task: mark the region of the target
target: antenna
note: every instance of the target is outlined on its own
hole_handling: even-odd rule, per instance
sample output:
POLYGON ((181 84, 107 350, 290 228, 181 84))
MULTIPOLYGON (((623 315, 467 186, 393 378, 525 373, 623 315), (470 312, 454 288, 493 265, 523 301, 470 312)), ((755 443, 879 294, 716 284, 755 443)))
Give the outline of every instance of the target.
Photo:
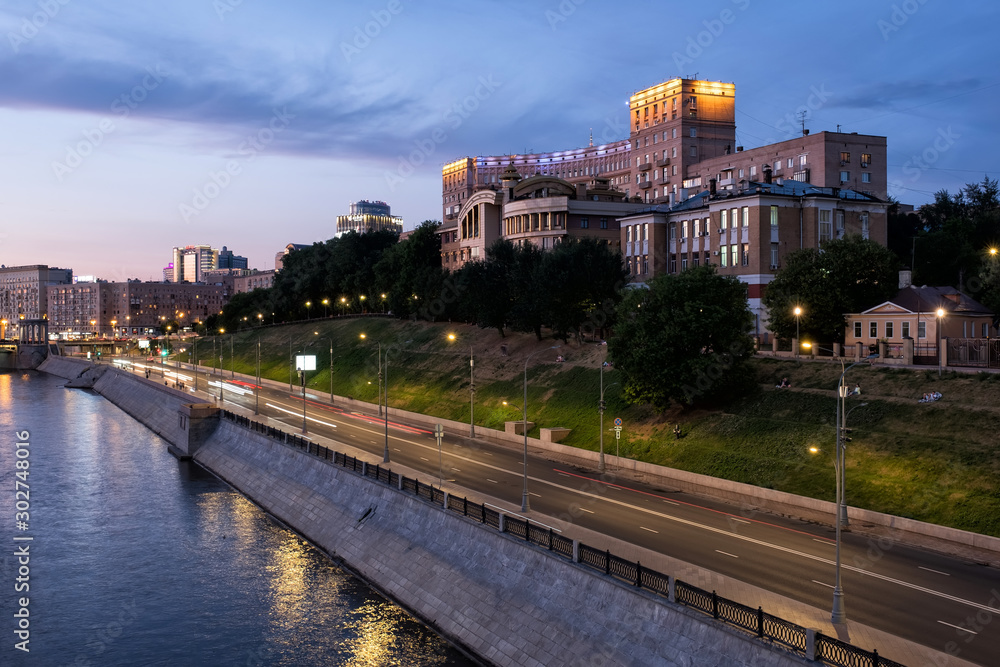
POLYGON ((798 116, 801 126, 802 130, 802 134, 805 135, 805 122, 808 112, 804 110, 798 112, 797 116, 798 116))
POLYGON ((841 131, 841 124, 837 124, 837 132, 840 133, 841 131))
POLYGON ((591 127, 590 129, 590 134, 589 147, 593 147, 593 131, 591 127))

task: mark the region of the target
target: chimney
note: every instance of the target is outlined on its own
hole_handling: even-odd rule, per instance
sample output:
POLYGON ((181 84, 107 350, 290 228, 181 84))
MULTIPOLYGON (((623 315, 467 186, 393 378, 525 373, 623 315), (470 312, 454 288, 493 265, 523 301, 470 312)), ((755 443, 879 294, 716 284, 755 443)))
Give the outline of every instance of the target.
POLYGON ((772 184, 772 172, 770 167, 765 165, 763 169, 764 184, 772 184))
POLYGON ((909 270, 900 270, 899 273, 899 280, 898 289, 904 289, 910 287, 912 284, 912 272, 909 270))
POLYGON ((671 208, 675 205, 676 201, 676 193, 672 191, 669 194, 668 199, 669 205, 671 208))
POLYGON ((808 129, 803 129, 803 136, 808 136, 810 132, 810 130, 808 129))
POLYGON ((717 192, 717 182, 715 178, 709 180, 709 192, 711 196, 715 196, 717 192))
POLYGON ((681 188, 680 191, 680 200, 685 202, 688 198, 688 188, 681 188))
POLYGON ((579 200, 586 200, 586 194, 587 188, 586 183, 576 183, 576 198, 579 200))

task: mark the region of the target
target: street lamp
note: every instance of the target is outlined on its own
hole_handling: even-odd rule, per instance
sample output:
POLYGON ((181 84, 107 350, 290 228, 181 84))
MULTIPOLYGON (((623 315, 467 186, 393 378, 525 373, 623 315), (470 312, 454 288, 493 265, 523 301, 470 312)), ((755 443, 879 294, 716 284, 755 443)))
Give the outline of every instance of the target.
POLYGON ((383 315, 385 312, 385 303, 387 296, 384 292, 381 295, 382 306, 383 310, 383 315))
MULTIPOLYGON (((382 417, 382 379, 383 375, 382 368, 382 364, 381 345, 380 341, 375 341, 378 347, 378 396, 377 400, 378 406, 378 415, 382 417)), ((366 340, 367 337, 365 333, 361 333, 358 337, 362 340, 366 340)), ((388 452, 387 448, 384 456, 388 457, 388 452)), ((384 459, 388 463, 388 458, 384 459)))
MULTIPOLYGON (((474 371, 474 354, 473 347, 470 343, 470 437, 475 437, 474 422, 474 402, 475 394, 474 371)), ((454 333, 449 333, 447 337, 449 341, 455 341, 457 338, 454 333)))
MULTIPOLYGON (((800 317, 802 313, 801 307, 797 306, 793 310, 796 320, 796 340, 798 343, 800 333, 799 329, 800 321, 800 317)), ((795 356, 798 356, 798 347, 795 351, 795 356)))
MULTIPOLYGON (((837 478, 836 483, 836 568, 836 578, 831 619, 834 624, 846 622, 846 614, 844 606, 844 595, 841 576, 841 539, 842 527, 846 525, 845 483, 846 443, 844 439, 846 427, 846 416, 844 403, 847 395, 847 388, 843 381, 847 372, 864 361, 858 361, 846 367, 841 357, 842 373, 838 381, 838 395, 836 421, 836 448, 835 458, 837 462, 836 469, 837 478)), ((869 361, 880 356, 876 352, 869 355, 865 361, 869 361)), ((802 343, 802 347, 811 348, 811 343, 802 343)))
POLYGON ((941 378, 943 362, 941 352, 941 346, 942 336, 941 334, 942 320, 945 315, 945 312, 943 308, 939 308, 936 310, 937 322, 937 349, 939 373, 939 379, 941 378))
POLYGON ((328 318, 328 311, 329 299, 325 298, 321 301, 324 306, 324 318, 328 318))
POLYGON ((311 317, 310 312, 311 304, 312 306, 311 301, 306 301, 305 305, 307 309, 307 320, 312 318, 311 317))
POLYGON ((528 362, 531 358, 539 353, 554 349, 561 347, 560 345, 555 345, 548 348, 542 349, 528 355, 525 360, 523 390, 523 404, 522 408, 523 416, 523 434, 524 438, 523 461, 523 481, 522 502, 521 511, 524 512, 530 511, 530 506, 527 485, 528 476, 527 471, 527 375, 528 362))
MULTIPOLYGON (((387 347, 385 354, 385 362, 384 366, 385 370, 385 409, 384 413, 385 433, 385 442, 383 456, 383 463, 389 463, 388 432, 388 379, 389 357, 389 352, 394 348, 398 348, 398 345, 391 345, 387 347)), ((406 341, 407 344, 412 341, 406 341)))
POLYGON ((361 294, 363 295, 358 296, 361 303, 362 313, 363 315, 366 311, 365 310, 365 305, 366 295, 361 294))
POLYGON ((600 450, 598 472, 605 472, 605 459, 603 443, 603 417, 605 410, 605 399, 604 401, 605 390, 620 383, 617 382, 613 383, 606 388, 603 383, 603 374, 606 363, 602 361, 600 369, 600 395, 599 404, 600 424, 599 428, 600 438, 600 450))
POLYGON ((346 297, 341 296, 340 300, 342 311, 342 315, 346 315, 346 305, 347 301, 346 297))
MULTIPOLYGON (((328 340, 330 345, 329 350, 329 364, 330 386, 329 396, 331 405, 334 403, 333 382, 333 341, 332 337, 324 337, 319 340, 328 340)), ((319 336, 318 331, 313 334, 319 336)))
POLYGON ((259 326, 262 326, 263 319, 263 315, 262 313, 258 313, 257 315, 259 326))

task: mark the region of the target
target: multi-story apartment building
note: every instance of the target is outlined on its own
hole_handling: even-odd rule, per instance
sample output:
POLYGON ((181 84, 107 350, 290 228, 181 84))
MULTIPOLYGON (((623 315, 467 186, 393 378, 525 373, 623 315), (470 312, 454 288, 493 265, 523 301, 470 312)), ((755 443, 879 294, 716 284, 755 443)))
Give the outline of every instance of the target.
MULTIPOLYGON (((442 256, 445 267, 456 268, 491 240, 508 236, 510 227, 499 227, 508 214, 494 215, 481 207, 501 205, 505 169, 512 168, 527 182, 535 178, 559 179, 571 187, 597 179, 622 195, 622 202, 673 205, 688 199, 688 195, 709 188, 712 179, 717 192, 738 191, 748 183, 765 181, 765 172, 777 182, 796 180, 822 188, 848 189, 884 200, 886 193, 886 138, 836 132, 821 132, 745 151, 736 145, 735 86, 729 83, 677 78, 634 93, 629 100, 629 137, 615 142, 573 150, 515 155, 465 157, 444 165, 442 172, 442 256), (482 226, 483 243, 466 244, 469 214, 482 226)), ((519 232, 519 238, 542 245, 547 234, 533 228, 528 232, 519 232)), ((610 229, 617 229, 617 223, 609 222, 610 229)))
POLYGON ((152 333, 168 321, 173 320, 182 328, 201 322, 213 313, 220 313, 230 294, 225 286, 216 285, 128 281, 116 283, 105 282, 71 285, 56 285, 48 287, 48 298, 51 304, 50 332, 68 335, 73 333, 122 336, 145 335, 152 333))
POLYGON ((176 246, 173 250, 173 282, 177 283, 184 282, 194 283, 203 281, 203 272, 219 268, 219 251, 207 245, 192 245, 181 248, 176 246))
POLYGON ((253 271, 248 274, 237 276, 234 280, 233 292, 234 294, 251 292, 256 289, 266 289, 273 286, 275 274, 276 273, 273 269, 268 271, 253 271))
POLYGON ((13 267, 0 266, 0 319, 10 322, 22 319, 44 319, 48 313, 47 296, 47 287, 51 285, 72 283, 73 273, 71 269, 63 269, 41 265, 13 267))
POLYGON ((732 189, 718 190, 713 179, 706 191, 678 203, 653 206, 621 219, 621 239, 626 266, 634 282, 643 282, 661 273, 677 273, 691 267, 713 263, 721 274, 735 276, 746 283, 750 307, 757 320, 756 334, 767 331, 767 315, 761 301, 764 290, 788 253, 804 248, 818 248, 822 242, 855 233, 885 245, 887 203, 871 195, 837 187, 823 188, 792 180, 777 182, 746 182, 732 189))
POLYGON ((398 233, 402 233, 403 221, 401 217, 391 215, 390 205, 382 201, 374 201, 363 200, 350 203, 350 214, 337 216, 335 237, 339 237, 348 232, 354 231, 360 234, 372 231, 392 231, 398 233))

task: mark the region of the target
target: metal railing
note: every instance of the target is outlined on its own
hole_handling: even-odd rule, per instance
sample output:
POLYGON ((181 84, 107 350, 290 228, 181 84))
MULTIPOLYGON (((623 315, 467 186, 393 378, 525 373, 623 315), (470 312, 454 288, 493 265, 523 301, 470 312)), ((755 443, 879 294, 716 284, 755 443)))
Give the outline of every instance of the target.
POLYGON ((811 631, 799 625, 718 595, 632 561, 568 538, 548 527, 492 509, 485 504, 450 494, 431 484, 397 474, 379 465, 370 465, 353 456, 331 450, 294 434, 290 434, 223 409, 222 418, 329 462, 428 501, 447 511, 451 511, 551 552, 558 556, 705 614, 720 622, 797 654, 834 667, 905 667, 899 663, 818 632, 814 634, 815 655, 808 655, 808 638, 811 631))

